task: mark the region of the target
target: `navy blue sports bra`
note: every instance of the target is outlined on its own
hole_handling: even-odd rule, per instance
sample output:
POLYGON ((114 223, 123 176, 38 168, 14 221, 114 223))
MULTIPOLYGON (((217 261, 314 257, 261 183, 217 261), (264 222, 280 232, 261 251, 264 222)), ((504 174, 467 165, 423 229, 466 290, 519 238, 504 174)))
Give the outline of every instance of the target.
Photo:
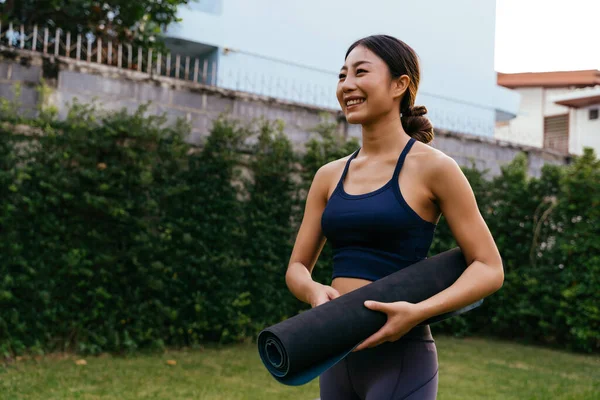
POLYGON ((360 147, 355 151, 346 163, 343 173, 322 214, 321 225, 323 233, 333 247, 333 270, 332 279, 340 276, 359 278, 375 281, 401 269, 426 258, 437 225, 421 218, 408 204, 402 196, 398 182, 398 177, 406 156, 415 142, 415 138, 411 138, 400 155, 392 177, 383 187, 368 193, 356 195, 347 194, 344 190, 343 185, 350 163, 360 151, 360 147))

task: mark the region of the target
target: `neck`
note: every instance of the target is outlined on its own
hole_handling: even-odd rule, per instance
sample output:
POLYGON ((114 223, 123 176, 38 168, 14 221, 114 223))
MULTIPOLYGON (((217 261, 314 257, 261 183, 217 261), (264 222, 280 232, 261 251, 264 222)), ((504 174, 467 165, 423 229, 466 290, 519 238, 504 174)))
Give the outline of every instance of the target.
POLYGON ((394 113, 394 115, 390 114, 382 117, 371 123, 362 125, 362 148, 361 153, 375 155, 380 155, 390 153, 396 153, 404 147, 411 138, 404 130, 402 126, 399 113, 394 113))

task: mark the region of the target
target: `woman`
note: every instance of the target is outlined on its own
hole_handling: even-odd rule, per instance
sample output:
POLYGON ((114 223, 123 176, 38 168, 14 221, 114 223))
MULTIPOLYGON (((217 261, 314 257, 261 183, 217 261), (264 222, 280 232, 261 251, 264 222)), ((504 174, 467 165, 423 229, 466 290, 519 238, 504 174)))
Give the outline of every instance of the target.
POLYGON ((365 307, 388 314, 386 324, 341 361, 323 373, 319 378, 321 400, 436 399, 438 384, 437 350, 428 325, 417 327, 419 323, 433 316, 464 307, 497 291, 502 285, 504 277, 500 255, 490 232, 478 209, 472 189, 457 163, 440 151, 427 145, 433 138, 433 127, 425 115, 426 107, 414 105, 420 78, 419 60, 413 49, 398 39, 385 35, 376 35, 360 39, 349 47, 339 78, 336 95, 349 123, 362 125, 362 146, 351 155, 322 166, 315 175, 308 194, 304 215, 286 273, 286 285, 297 298, 315 307, 383 277, 397 270, 426 258, 439 218, 442 212, 469 266, 451 287, 420 303, 397 302, 393 303, 365 302, 365 307), (312 281, 311 272, 326 240, 331 240, 334 253, 334 268, 331 286, 312 281))

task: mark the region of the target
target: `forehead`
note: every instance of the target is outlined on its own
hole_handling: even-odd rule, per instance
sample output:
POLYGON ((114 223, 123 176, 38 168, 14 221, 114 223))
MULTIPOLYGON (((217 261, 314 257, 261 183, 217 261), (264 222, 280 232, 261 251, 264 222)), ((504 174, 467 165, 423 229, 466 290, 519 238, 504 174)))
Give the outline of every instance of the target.
POLYGON ((361 45, 354 48, 348 55, 342 68, 351 68, 356 63, 362 61, 366 61, 370 63, 375 66, 377 66, 383 62, 377 55, 367 48, 361 45))

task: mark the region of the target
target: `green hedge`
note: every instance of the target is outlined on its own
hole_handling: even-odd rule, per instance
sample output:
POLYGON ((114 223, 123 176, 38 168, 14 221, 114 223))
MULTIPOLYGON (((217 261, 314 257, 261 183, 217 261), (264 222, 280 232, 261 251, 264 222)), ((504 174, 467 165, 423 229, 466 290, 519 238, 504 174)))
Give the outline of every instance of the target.
MULTIPOLYGON (((260 120, 245 125, 224 117, 217 119, 201 150, 183 141, 190 131, 187 124, 168 125, 164 116, 149 116, 144 106, 135 113, 99 111, 91 105, 74 104, 66 120, 60 120, 48 109, 34 120, 22 120, 3 102, 0 115, 0 353, 44 352, 67 349, 90 354, 172 346, 194 346, 206 341, 233 342, 253 339, 261 329, 310 308, 291 295, 284 282, 287 264, 304 205, 306 191, 318 167, 355 150, 357 141, 345 142, 335 135, 336 123, 318 125, 304 153, 295 152, 280 122, 260 120)), ((434 330, 460 335, 479 334, 525 339, 592 353, 600 348, 600 163, 588 149, 568 167, 545 166, 540 179, 526 177, 526 159, 522 154, 503 168, 502 175, 488 181, 475 168, 464 168, 476 194, 479 206, 505 259, 506 277, 504 287, 473 312, 434 326, 434 330)), ((321 283, 331 283, 331 251, 327 244, 312 276, 321 283)), ((442 218, 430 255, 457 245, 442 218)))

